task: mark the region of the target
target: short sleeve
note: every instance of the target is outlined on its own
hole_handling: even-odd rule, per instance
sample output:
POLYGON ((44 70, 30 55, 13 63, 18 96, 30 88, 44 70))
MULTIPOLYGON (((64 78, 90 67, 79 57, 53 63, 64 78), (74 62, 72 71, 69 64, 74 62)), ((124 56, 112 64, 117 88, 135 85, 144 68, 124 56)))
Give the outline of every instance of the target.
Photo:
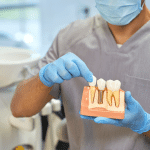
MULTIPOLYGON (((27 75, 25 79, 27 79, 31 78, 36 75, 38 74, 41 69, 41 68, 50 63, 58 59, 59 58, 58 53, 58 44, 57 46, 58 40, 58 35, 57 35, 53 42, 51 46, 44 57, 40 59, 38 63, 34 66, 30 67, 28 67, 27 71, 27 75)), ((61 93, 60 84, 56 83, 57 84, 54 84, 52 89, 50 93, 48 93, 54 97, 54 98, 59 99, 61 93)))

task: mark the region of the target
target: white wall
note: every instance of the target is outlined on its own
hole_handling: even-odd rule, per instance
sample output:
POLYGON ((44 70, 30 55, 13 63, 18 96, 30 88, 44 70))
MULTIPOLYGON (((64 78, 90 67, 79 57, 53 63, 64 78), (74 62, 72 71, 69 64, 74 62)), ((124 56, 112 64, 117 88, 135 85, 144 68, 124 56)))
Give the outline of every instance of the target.
POLYGON ((146 0, 146 5, 150 11, 150 0, 146 0))

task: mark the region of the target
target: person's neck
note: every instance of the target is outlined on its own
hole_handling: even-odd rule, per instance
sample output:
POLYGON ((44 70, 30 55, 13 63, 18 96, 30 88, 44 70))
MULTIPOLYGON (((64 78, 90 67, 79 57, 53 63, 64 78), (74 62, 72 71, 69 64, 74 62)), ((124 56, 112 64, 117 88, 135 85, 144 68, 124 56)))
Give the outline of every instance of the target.
POLYGON ((150 20, 150 12, 144 3, 143 9, 139 15, 127 25, 123 26, 119 26, 113 25, 108 23, 108 25, 115 39, 117 44, 123 44, 135 33, 145 24, 150 20))

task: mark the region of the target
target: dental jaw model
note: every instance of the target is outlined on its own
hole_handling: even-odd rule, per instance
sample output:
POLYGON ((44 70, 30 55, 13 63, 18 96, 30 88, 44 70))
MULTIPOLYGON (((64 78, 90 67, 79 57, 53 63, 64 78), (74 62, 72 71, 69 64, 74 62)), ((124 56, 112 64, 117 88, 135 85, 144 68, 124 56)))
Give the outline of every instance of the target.
POLYGON ((124 119, 125 107, 125 93, 124 91, 120 89, 121 85, 121 82, 118 80, 112 81, 114 80, 108 80, 107 82, 101 78, 98 81, 97 79, 97 83, 98 87, 94 86, 96 85, 96 78, 97 77, 93 76, 93 82, 88 84, 90 85, 89 86, 85 86, 83 92, 81 104, 81 108, 80 113, 81 115, 92 116, 99 117, 97 116, 104 117, 118 119, 124 119))

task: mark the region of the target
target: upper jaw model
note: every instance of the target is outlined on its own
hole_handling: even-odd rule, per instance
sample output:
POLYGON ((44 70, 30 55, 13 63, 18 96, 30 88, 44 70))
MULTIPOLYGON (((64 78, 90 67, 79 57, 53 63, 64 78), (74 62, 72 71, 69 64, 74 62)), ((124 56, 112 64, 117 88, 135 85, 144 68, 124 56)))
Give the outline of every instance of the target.
MULTIPOLYGON (((118 80, 112 81, 114 80, 108 80, 107 82, 101 78, 97 81, 98 89, 98 104, 102 104, 103 102, 103 98, 105 87, 106 86, 107 86, 107 90, 106 99, 109 105, 112 106, 112 97, 113 95, 114 99, 116 107, 119 107, 120 101, 120 99, 119 90, 121 86, 121 82, 118 80)), ((89 82, 89 84, 91 91, 91 102, 94 103, 95 92, 96 78, 97 77, 93 76, 93 82, 89 82)))

